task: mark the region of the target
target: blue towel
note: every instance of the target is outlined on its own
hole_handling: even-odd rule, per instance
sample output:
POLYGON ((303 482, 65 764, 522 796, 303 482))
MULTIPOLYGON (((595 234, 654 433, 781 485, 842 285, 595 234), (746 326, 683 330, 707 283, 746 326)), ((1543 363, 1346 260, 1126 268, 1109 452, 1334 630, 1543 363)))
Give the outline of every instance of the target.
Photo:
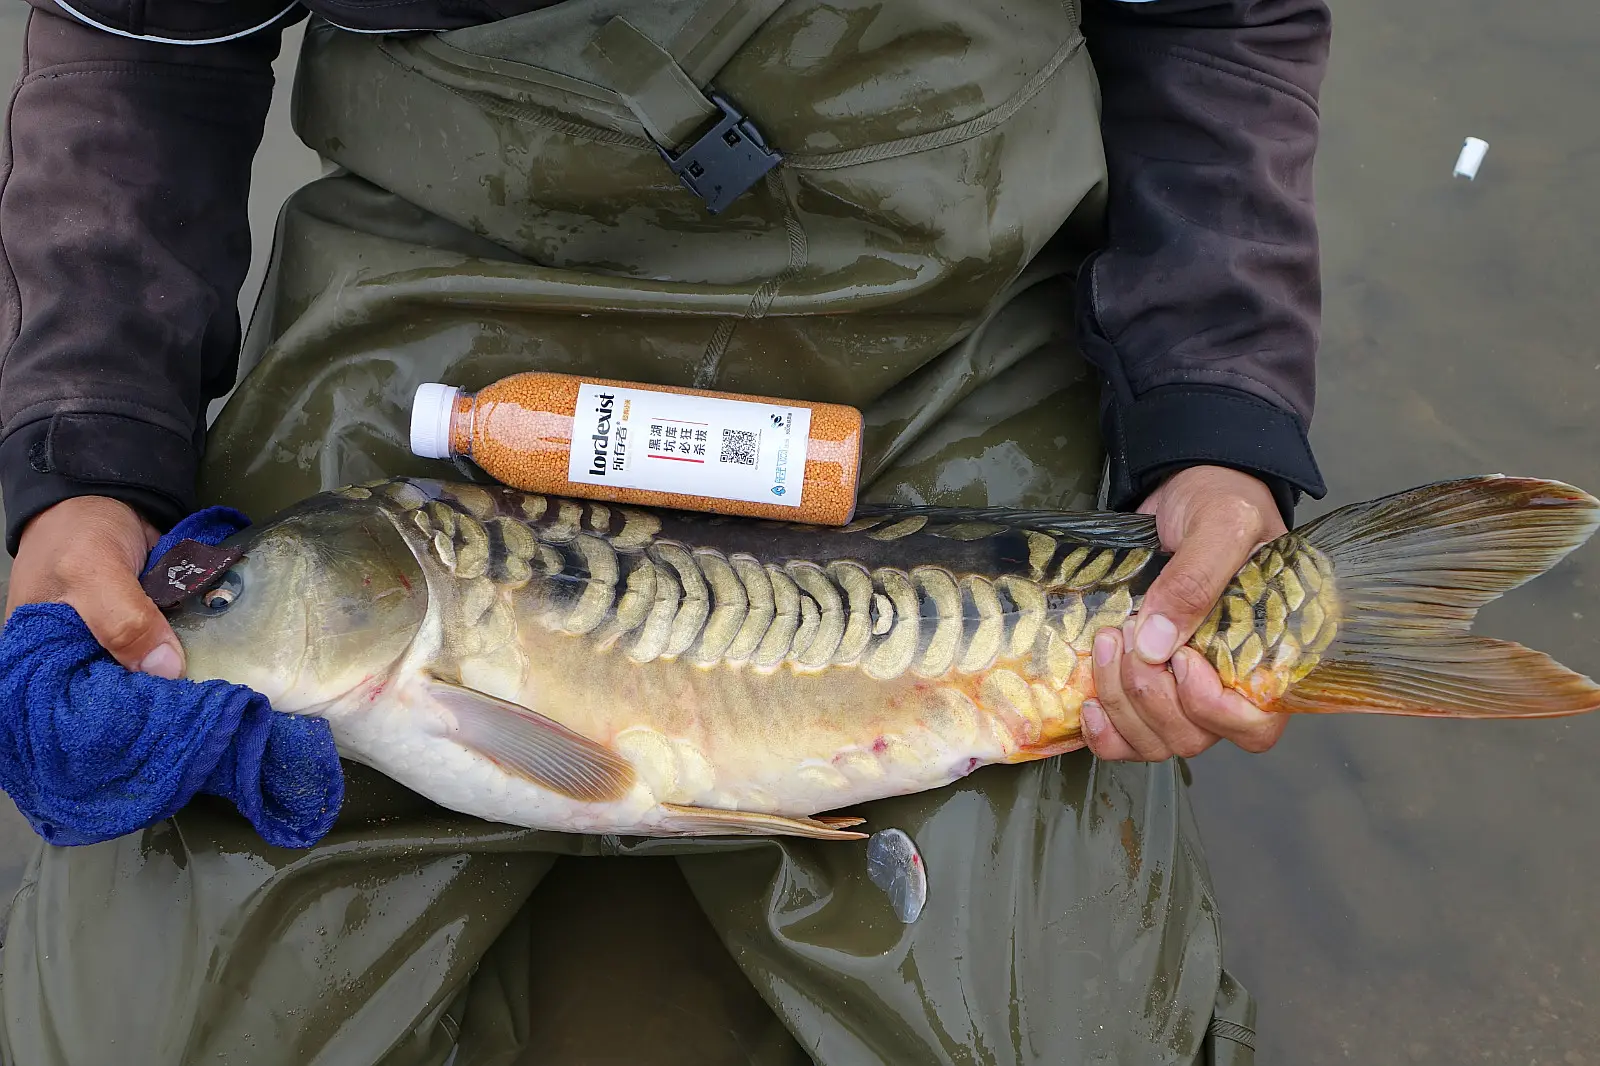
MULTIPOLYGON (((327 721, 275 712, 258 692, 222 681, 169 680, 126 670, 101 649, 74 609, 62 603, 19 606, 0 632, 0 784, 43 839, 58 846, 95 843, 141 830, 173 815, 201 792, 229 799, 269 845, 308 848, 329 832, 343 801, 344 778, 327 721)), ((245 516, 228 508, 211 508, 186 518, 153 549, 147 567, 185 538, 215 544, 249 523, 245 516)))

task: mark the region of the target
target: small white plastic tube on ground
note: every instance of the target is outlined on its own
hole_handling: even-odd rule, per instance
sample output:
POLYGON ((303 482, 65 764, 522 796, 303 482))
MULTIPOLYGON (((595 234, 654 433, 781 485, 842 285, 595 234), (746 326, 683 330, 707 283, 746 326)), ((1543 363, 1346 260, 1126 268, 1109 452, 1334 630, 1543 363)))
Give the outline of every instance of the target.
POLYGON ((1455 164, 1454 177, 1465 177, 1470 180, 1474 179, 1485 156, 1488 148, 1488 142, 1475 137, 1467 137, 1455 164))

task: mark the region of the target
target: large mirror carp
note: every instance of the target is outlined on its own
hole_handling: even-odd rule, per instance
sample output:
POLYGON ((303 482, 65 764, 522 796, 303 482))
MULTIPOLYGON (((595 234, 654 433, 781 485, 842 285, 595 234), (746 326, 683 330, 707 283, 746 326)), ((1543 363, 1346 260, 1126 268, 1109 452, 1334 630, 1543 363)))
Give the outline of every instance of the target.
MULTIPOLYGON (((944 785, 988 764, 1040 759, 1083 747, 1078 709, 1094 693, 1088 653, 1094 633, 1130 618, 1163 561, 1152 519, 1142 515, 927 508, 870 509, 841 529, 612 506, 463 483, 398 478, 319 495, 234 538, 245 556, 172 618, 194 679, 221 678, 260 690, 278 710, 327 718, 342 752, 449 808, 497 822, 566 832, 644 835, 787 834, 849 840, 859 819, 818 813, 944 785)), ((1435 484, 1330 512, 1258 549, 1191 641, 1230 686, 1266 710, 1486 717, 1565 715, 1600 708, 1600 688, 1536 651, 1468 633, 1478 608, 1546 570, 1590 537, 1600 519, 1600 501, 1564 483, 1494 476, 1435 484)))

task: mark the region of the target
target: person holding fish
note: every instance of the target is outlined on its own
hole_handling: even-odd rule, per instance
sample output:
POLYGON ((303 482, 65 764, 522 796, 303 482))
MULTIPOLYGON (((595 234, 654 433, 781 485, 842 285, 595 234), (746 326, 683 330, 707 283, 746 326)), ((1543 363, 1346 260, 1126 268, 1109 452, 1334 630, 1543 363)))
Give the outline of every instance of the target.
MULTIPOLYGON (((382 775, 351 765, 351 809, 330 843, 300 855, 268 854, 231 820, 199 807, 176 816, 177 833, 44 852, 9 922, 3 987, 8 1063, 122 1061, 485 1063, 522 1037, 476 1022, 496 995, 524 1014, 532 1007, 490 971, 537 956, 525 921, 556 855, 669 855, 785 1035, 742 1061, 828 1063, 1002 1061, 1248 1062, 1254 1004, 1227 972, 1178 763, 1222 741, 1265 753, 1288 721, 1244 697, 1195 642, 1243 565, 1290 526, 1297 499, 1325 491, 1309 444, 1319 293, 1311 172, 1330 19, 1322 0, 1008 0, 956 6, 933 0, 366 2, 32 0, 26 71, 12 101, 0 237, 7 274, 7 357, 0 383, 0 476, 14 562, 8 604, 67 602, 121 665, 165 678, 196 675, 192 650, 137 580, 157 535, 203 502, 227 502, 261 518, 317 492, 404 475, 461 476, 405 449, 406 404, 421 381, 487 382, 529 368, 849 404, 866 413, 863 504, 1137 512, 1153 517, 1155 540, 1117 549, 1170 556, 1131 609, 1103 616, 1081 651, 1092 686, 1066 757, 991 768, 850 812, 905 830, 927 862, 928 902, 917 921, 885 933, 871 883, 823 840, 757 835, 741 845, 518 830, 396 797, 382 775), (296 90, 295 130, 330 166, 283 208, 265 291, 243 341, 233 307, 249 261, 246 197, 282 29, 310 13, 296 90), (328 910, 352 891, 385 914, 360 920, 328 910), (336 989, 303 967, 316 957, 352 976, 336 989), (247 371, 212 426, 206 408, 233 385, 247 371), (64 951, 40 946, 68 923, 64 951)), ((486 518, 447 494, 450 527, 486 518)), ((467 723, 482 703, 443 693, 467 723)))

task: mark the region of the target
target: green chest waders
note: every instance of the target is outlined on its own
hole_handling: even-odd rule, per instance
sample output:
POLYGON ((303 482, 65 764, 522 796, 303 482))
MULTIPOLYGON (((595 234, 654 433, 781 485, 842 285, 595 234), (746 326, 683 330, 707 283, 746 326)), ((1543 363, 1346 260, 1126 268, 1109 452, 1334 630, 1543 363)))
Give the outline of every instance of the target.
MULTIPOLYGON (((849 403, 867 411, 866 495, 870 500, 1066 508, 1092 506, 1102 467, 1093 377, 1072 341, 1072 272, 1098 235, 1104 180, 1096 84, 1071 0, 571 1, 531 14, 447 35, 388 38, 310 27, 296 87, 296 128, 335 168, 287 203, 244 357, 251 370, 212 427, 202 495, 261 517, 314 491, 390 474, 453 474, 407 452, 407 406, 417 382, 439 379, 474 388, 516 370, 541 369, 849 403)), ((637 840, 522 831, 454 815, 352 765, 346 814, 326 842, 302 854, 267 849, 231 811, 205 800, 149 831, 94 847, 40 850, 12 910, 4 952, 5 1062, 23 1066, 114 1063, 399 1066, 547 1064, 1176 1064, 1248 1064, 1255 1006, 1222 968, 1218 920, 1178 765, 1107 765, 1083 753, 1023 766, 987 768, 945 789, 863 807, 872 827, 900 827, 918 842, 930 877, 927 909, 906 926, 867 876, 863 847, 804 840, 637 840)))

